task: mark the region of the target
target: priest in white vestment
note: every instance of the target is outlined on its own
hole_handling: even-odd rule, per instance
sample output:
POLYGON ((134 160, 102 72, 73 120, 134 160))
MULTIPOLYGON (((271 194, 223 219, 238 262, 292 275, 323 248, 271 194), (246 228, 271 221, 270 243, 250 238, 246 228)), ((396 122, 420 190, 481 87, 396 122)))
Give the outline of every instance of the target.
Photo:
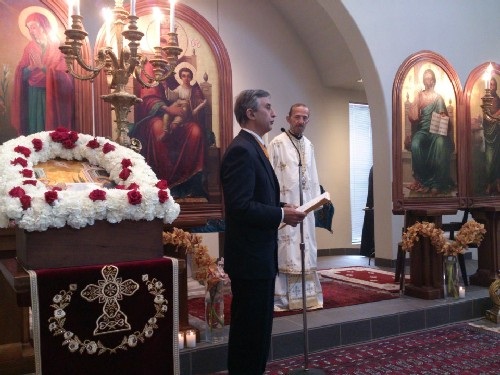
MULTIPOLYGON (((280 184, 280 201, 298 206, 301 204, 299 183, 301 185, 303 197, 302 204, 320 195, 320 187, 316 165, 313 145, 303 134, 309 120, 309 109, 305 104, 297 103, 292 106, 286 119, 290 128, 277 136, 270 142, 268 149, 271 163, 274 169, 280 184), (301 165, 299 173, 299 160, 301 165)), ((276 279, 274 306, 275 311, 282 311, 302 309, 303 305, 302 299, 301 256, 300 244, 301 240, 300 226, 284 226, 278 232, 278 259, 279 273, 276 279)), ((303 221, 303 233, 305 249, 305 263, 306 303, 307 309, 317 309, 323 307, 323 295, 317 271, 317 248, 315 232, 315 220, 314 213, 310 212, 303 221)))

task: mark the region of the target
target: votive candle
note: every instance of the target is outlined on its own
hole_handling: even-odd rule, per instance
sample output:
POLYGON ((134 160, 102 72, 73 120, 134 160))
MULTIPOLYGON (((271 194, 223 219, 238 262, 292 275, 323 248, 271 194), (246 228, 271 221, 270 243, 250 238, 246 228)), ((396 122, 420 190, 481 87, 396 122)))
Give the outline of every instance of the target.
POLYGON ((188 348, 192 348, 196 347, 196 334, 194 330, 190 330, 186 331, 186 345, 188 348))
POLYGON ((459 298, 465 298, 465 288, 461 286, 459 286, 459 298))
POLYGON ((179 332, 178 335, 179 349, 184 349, 184 334, 183 332, 179 332))

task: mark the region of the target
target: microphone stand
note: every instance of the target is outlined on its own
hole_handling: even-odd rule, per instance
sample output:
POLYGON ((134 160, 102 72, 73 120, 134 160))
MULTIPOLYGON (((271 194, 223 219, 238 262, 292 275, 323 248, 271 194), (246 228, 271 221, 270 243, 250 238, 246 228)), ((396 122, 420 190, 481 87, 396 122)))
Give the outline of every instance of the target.
MULTIPOLYGON (((305 254, 304 231, 303 220, 300 224, 300 236, 301 240, 300 244, 301 260, 301 279, 302 289, 303 327, 304 349, 304 366, 303 368, 291 370, 289 374, 303 374, 324 375, 323 371, 319 369, 309 369, 309 342, 308 337, 307 314, 306 291, 305 268, 305 254)), ((298 166, 299 172, 299 198, 300 206, 304 205, 303 198, 302 182, 303 178, 302 173, 302 161, 300 152, 291 138, 289 133, 285 131, 292 144, 297 151, 299 160, 298 166)), ((284 131, 283 127, 281 130, 284 131)))

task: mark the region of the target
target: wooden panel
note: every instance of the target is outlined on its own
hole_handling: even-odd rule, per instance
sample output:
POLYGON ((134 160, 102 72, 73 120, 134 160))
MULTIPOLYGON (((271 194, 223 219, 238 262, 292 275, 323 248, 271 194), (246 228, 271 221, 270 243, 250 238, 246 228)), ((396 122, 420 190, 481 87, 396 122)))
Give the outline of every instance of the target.
POLYGON ((38 232, 30 232, 18 229, 16 233, 17 249, 17 256, 19 260, 25 267, 30 269, 66 267, 99 264, 108 262, 131 261, 158 258, 163 256, 163 249, 162 236, 163 222, 159 219, 152 221, 123 221, 119 223, 110 223, 106 221, 98 221, 93 225, 78 229, 67 227, 38 232))

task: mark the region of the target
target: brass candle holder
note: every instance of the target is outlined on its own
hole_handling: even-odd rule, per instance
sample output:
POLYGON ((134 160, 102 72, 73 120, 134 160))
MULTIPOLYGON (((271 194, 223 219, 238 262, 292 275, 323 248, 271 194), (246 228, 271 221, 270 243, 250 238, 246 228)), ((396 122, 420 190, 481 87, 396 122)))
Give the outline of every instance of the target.
POLYGON ((135 95, 127 92, 125 88, 131 77, 135 78, 143 87, 154 87, 171 75, 178 63, 178 57, 182 51, 178 44, 178 35, 174 32, 168 33, 167 45, 154 47, 154 57, 148 61, 138 50, 141 40, 144 35, 137 27, 138 17, 131 14, 123 8, 123 1, 115 0, 115 6, 113 10, 114 20, 113 24, 116 38, 116 49, 108 45, 98 51, 94 65, 85 62, 82 57, 82 48, 84 40, 88 35, 83 26, 83 17, 78 14, 71 15, 72 21, 71 28, 65 31, 66 41, 59 49, 64 54, 69 73, 78 80, 94 80, 102 71, 106 74, 108 85, 112 92, 100 97, 106 102, 110 103, 116 115, 117 143, 140 152, 141 146, 140 141, 129 137, 127 116, 132 106, 143 101, 135 95), (75 61, 86 73, 80 74, 73 69, 75 61), (153 74, 148 74, 145 68, 145 64, 151 64, 153 68, 153 74), (127 46, 124 45, 125 39, 129 42, 127 46))

